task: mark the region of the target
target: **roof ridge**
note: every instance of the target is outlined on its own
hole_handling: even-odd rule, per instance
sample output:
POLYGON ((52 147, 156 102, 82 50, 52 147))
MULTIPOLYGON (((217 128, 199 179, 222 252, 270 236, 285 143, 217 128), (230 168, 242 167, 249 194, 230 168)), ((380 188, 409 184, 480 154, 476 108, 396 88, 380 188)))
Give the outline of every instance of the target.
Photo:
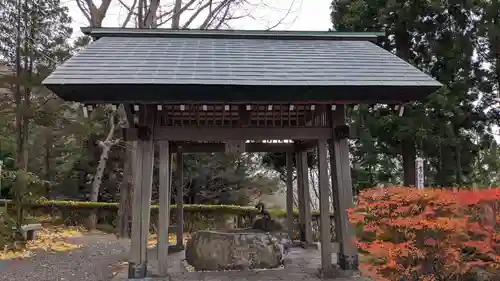
POLYGON ((211 30, 189 29, 174 29, 162 28, 152 29, 130 28, 116 28, 108 27, 100 28, 82 27, 81 30, 84 34, 89 35, 97 39, 103 37, 171 37, 194 38, 203 38, 250 39, 279 40, 324 40, 377 41, 379 37, 385 36, 385 32, 350 32, 328 31, 310 31, 288 30, 211 30))

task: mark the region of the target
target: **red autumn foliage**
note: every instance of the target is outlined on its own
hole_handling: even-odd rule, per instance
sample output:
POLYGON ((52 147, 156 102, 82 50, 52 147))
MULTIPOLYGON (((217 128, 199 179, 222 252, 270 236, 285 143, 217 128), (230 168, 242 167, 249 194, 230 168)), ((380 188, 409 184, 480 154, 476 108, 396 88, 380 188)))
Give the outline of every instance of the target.
POLYGON ((500 188, 472 191, 458 191, 435 189, 422 189, 399 187, 392 187, 383 189, 377 188, 361 192, 357 206, 349 211, 351 222, 357 227, 357 244, 365 259, 362 269, 365 273, 377 280, 433 281, 462 280, 476 267, 496 271, 500 269, 500 188))

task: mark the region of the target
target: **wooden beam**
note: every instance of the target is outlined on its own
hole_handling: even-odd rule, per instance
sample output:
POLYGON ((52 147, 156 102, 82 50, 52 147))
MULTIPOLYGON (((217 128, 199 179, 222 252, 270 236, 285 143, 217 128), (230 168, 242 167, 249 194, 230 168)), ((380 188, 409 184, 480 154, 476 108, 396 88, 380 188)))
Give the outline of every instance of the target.
POLYGON ((357 249, 353 242, 354 232, 349 220, 347 210, 354 206, 348 146, 347 138, 336 138, 333 128, 336 126, 346 124, 345 111, 345 105, 338 105, 337 110, 333 111, 331 116, 332 130, 332 141, 330 146, 331 176, 332 186, 333 192, 332 192, 334 208, 336 236, 340 246, 340 250, 338 256, 338 263, 341 269, 351 271, 357 271, 359 268, 359 259, 357 253, 357 249))
MULTIPOLYGON (((180 151, 184 153, 191 153, 214 152, 225 152, 225 147, 224 143, 195 143, 175 142, 171 148, 171 153, 174 153, 180 151)), ((250 153, 257 152, 293 152, 295 148, 293 143, 245 143, 245 151, 250 153)))
POLYGON ((326 140, 320 140, 318 143, 318 160, 319 180, 320 226, 321 257, 321 271, 326 274, 331 272, 332 262, 332 250, 331 243, 329 207, 330 187, 328 180, 328 166, 327 157, 328 149, 326 140))
MULTIPOLYGON (((163 140, 180 141, 215 141, 238 140, 270 140, 274 139, 279 140, 308 140, 327 139, 331 138, 331 128, 320 128, 316 127, 300 128, 284 128, 280 127, 276 128, 209 128, 183 127, 155 127, 154 140, 159 141, 163 140)), ((125 139, 130 140, 137 136, 137 128, 125 129, 125 139)))
POLYGON ((287 178, 287 183, 286 181, 287 187, 286 199, 287 217, 287 225, 289 238, 293 240, 294 234, 294 217, 293 212, 294 208, 293 201, 293 170, 294 172, 293 165, 293 153, 289 151, 286 155, 287 178))
POLYGON ((158 143, 159 147, 159 203, 158 226, 158 239, 157 243, 158 265, 158 272, 160 276, 165 277, 168 273, 168 239, 169 233, 170 211, 171 180, 171 158, 169 150, 169 141, 162 141, 158 143))

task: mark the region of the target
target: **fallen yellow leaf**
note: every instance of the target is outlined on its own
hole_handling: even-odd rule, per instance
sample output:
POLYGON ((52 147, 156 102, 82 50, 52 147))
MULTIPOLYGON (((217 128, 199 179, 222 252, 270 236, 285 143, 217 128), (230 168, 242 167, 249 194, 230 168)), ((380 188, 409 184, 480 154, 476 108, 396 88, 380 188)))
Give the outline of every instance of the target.
POLYGON ((38 231, 35 241, 28 241, 26 244, 26 249, 10 251, 5 251, 0 254, 0 260, 6 260, 18 258, 26 258, 32 256, 34 251, 37 250, 59 252, 67 252, 82 246, 65 242, 66 238, 73 237, 81 235, 81 230, 77 228, 65 227, 57 226, 59 227, 45 227, 38 231))

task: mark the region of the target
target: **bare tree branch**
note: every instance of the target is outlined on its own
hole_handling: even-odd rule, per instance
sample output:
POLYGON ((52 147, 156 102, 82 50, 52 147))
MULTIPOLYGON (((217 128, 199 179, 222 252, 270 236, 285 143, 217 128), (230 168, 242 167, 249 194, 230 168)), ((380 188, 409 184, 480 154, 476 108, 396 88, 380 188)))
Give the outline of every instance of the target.
POLYGON ((101 4, 98 9, 93 1, 93 0, 80 0, 76 0, 77 6, 87 19, 92 27, 101 27, 103 21, 110 6, 111 0, 102 0, 101 4))
MULTIPOLYGON (((174 6, 170 10, 166 10, 168 11, 160 14, 157 18, 158 18, 158 24, 156 25, 160 26, 164 24, 173 19, 174 15, 175 5, 178 2, 175 2, 174 6), (165 19, 163 18, 168 17, 165 19)), ((186 11, 193 11, 197 8, 191 8, 191 6, 197 1, 195 0, 191 0, 179 9, 179 26, 180 24, 180 15, 181 15, 186 11)), ((202 2, 203 1, 198 0, 198 4, 202 2)), ((172 7, 172 5, 169 6, 172 7)))
MULTIPOLYGON (((221 2, 215 8, 215 9, 210 11, 205 20, 200 26, 199 29, 206 29, 209 25, 210 22, 212 18, 218 14, 224 7, 226 5, 232 1, 230 0, 225 0, 221 2)), ((209 2, 212 3, 212 1, 209 2)))
POLYGON ((183 29, 188 28, 191 24, 197 17, 201 12, 207 8, 212 5, 213 1, 214 0, 209 0, 208 2, 198 8, 195 12, 182 27, 183 29))
POLYGON ((122 1, 124 0, 118 0, 121 5, 125 7, 125 9, 129 12, 133 12, 134 7, 137 1, 138 0, 134 0, 134 5, 130 6, 129 6, 122 1))
POLYGON ((147 0, 139 0, 138 9, 137 20, 139 29, 140 28, 144 28, 143 24, 144 22, 143 12, 144 6, 144 2, 147 0))
MULTIPOLYGON (((229 8, 232 6, 229 4, 227 5, 226 5, 218 11, 216 13, 215 10, 213 14, 210 18, 210 19, 209 23, 206 25, 205 29, 207 29, 213 26, 213 23, 217 20, 219 20, 219 15, 224 8, 224 14, 227 14, 229 12, 229 8)), ((222 19, 224 17, 223 15, 222 19)))
POLYGON ((234 5, 231 5, 235 2, 233 0, 233 3, 229 3, 225 8, 224 12, 221 17, 215 16, 208 26, 215 29, 219 29, 223 26, 230 28, 229 23, 229 21, 244 18, 249 16, 249 14, 247 13, 243 15, 235 16, 231 11, 234 5), (218 23, 214 25, 214 21, 215 22, 218 21, 218 23))
POLYGON ((195 22, 198 26, 195 28, 204 29, 210 29, 231 28, 229 21, 245 18, 249 18, 257 20, 268 20, 268 30, 284 24, 287 18, 297 11, 296 7, 298 2, 304 0, 289 0, 293 3, 285 8, 274 7, 267 2, 272 0, 173 0, 166 3, 159 0, 133 0, 134 6, 131 0, 118 0, 121 5, 129 12, 122 26, 127 26, 133 16, 135 18, 140 28, 154 28, 165 24, 169 24, 171 28, 192 28, 195 22), (274 18, 280 18, 275 22, 269 23, 268 17, 274 18), (271 10, 269 14, 262 15, 261 11, 266 11, 271 10), (182 15, 188 15, 187 20, 181 20, 182 15), (281 16, 275 15, 279 12, 281 16))
POLYGON ((124 21, 121 26, 122 28, 126 27, 130 20, 133 14, 134 15, 135 15, 134 11, 137 4, 138 0, 134 0, 133 4, 129 7, 124 3, 123 4, 123 0, 117 0, 121 3, 120 4, 124 6, 127 11, 127 15, 124 21))
MULTIPOLYGON (((282 17, 273 25, 267 28, 267 30, 270 30, 275 28, 283 23, 285 19, 289 17, 289 16, 292 12, 292 7, 293 7, 296 0, 294 0, 290 6, 289 5, 288 9, 283 17, 282 17)), ((297 19, 298 15, 296 15, 293 21, 291 22, 293 22, 297 19)), ((303 0, 301 0, 301 2, 299 6, 302 6, 303 2, 303 0)))
POLYGON ((104 19, 106 15, 106 13, 109 8, 111 1, 112 0, 102 0, 100 7, 99 6, 98 11, 99 20, 98 22, 99 26, 102 26, 102 22, 104 19))
MULTIPOLYGON (((160 0, 150 0, 150 3, 149 8, 146 4, 145 8, 147 8, 147 12, 145 18, 145 26, 151 27, 156 21, 156 16, 157 12, 160 2, 160 0)), ((175 0, 180 2, 183 0, 175 0)))
POLYGON ((165 24, 170 18, 171 20, 171 15, 167 20, 163 20, 165 17, 170 15, 173 13, 173 5, 171 4, 167 4, 169 5, 166 5, 166 12, 162 12, 163 8, 165 8, 163 5, 159 6, 159 12, 160 12, 158 16, 157 15, 157 19, 159 23, 158 25, 165 24))
POLYGON ((230 9, 230 5, 227 5, 225 9, 224 13, 222 17, 219 21, 219 22, 215 27, 215 29, 219 29, 224 22, 227 21, 224 19, 228 18, 229 11, 230 9))
POLYGON ((179 29, 180 23, 181 10, 182 0, 175 0, 175 4, 173 12, 172 21, 172 26, 171 24, 172 29, 179 29))
POLYGON ((110 122, 110 127, 111 127, 106 138, 105 138, 104 142, 108 143, 109 142, 110 142, 114 134, 115 125, 114 116, 116 112, 114 110, 110 115, 109 124, 110 122))
POLYGON ((80 10, 84 16, 85 16, 89 23, 91 23, 92 22, 89 9, 85 5, 82 1, 84 0, 76 0, 77 5, 80 10))

